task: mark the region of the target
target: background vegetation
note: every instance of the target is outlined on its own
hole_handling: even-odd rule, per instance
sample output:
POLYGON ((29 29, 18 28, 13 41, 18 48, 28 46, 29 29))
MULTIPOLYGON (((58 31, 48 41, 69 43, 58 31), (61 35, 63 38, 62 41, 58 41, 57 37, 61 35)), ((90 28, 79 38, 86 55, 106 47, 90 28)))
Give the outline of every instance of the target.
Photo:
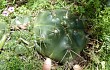
MULTIPOLYGON (((78 65, 79 63, 84 69, 85 70, 110 70, 110 46, 110 9, 109 5, 110 1, 102 0, 1 0, 0 5, 0 30, 1 28, 0 35, 0 40, 4 34, 9 34, 3 47, 0 47, 0 70, 41 70, 44 58, 41 56, 36 52, 34 35, 32 30, 33 26, 33 22, 35 19, 38 12, 42 10, 47 10, 60 9, 64 8, 69 10, 76 15, 80 16, 80 17, 84 22, 85 27, 85 31, 87 35, 88 39, 88 43, 86 48, 81 52, 80 56, 86 60, 86 62, 80 64, 77 60, 78 65), (3 11, 9 8, 10 7, 15 7, 14 12, 11 13, 7 16, 3 16, 3 11), (3 26, 5 26, 5 30, 1 30, 4 29, 3 26), (16 23, 15 20, 18 20, 16 23), (27 24, 28 22, 28 26, 26 26, 27 24)), ((56 70, 63 70, 67 68, 69 70, 70 70, 69 65, 66 68, 65 65, 58 65, 56 68, 56 70)), ((0 44, 1 46, 1 42, 0 44)))

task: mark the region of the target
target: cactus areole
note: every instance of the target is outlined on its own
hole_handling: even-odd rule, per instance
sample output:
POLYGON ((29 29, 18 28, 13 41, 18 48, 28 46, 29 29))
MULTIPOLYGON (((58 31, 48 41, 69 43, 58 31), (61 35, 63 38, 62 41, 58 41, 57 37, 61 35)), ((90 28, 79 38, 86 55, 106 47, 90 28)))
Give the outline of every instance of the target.
POLYGON ((38 14, 36 22, 34 25, 34 30, 33 30, 35 34, 36 42, 36 47, 38 52, 44 56, 48 57, 62 63, 63 62, 64 62, 72 58, 74 59, 76 55, 78 55, 84 48, 86 44, 86 40, 84 30, 82 21, 78 19, 79 18, 75 16, 68 11, 66 10, 55 10, 51 11, 43 11, 38 14))

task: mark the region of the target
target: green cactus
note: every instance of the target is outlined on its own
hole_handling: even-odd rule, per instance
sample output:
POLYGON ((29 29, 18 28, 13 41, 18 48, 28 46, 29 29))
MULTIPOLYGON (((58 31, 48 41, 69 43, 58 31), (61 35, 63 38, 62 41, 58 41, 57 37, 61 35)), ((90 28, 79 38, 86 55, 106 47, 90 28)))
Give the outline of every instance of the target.
POLYGON ((6 30, 7 32, 7 27, 5 22, 1 21, 3 22, 0 22, 0 51, 3 46, 8 35, 9 34, 5 34, 6 30))
POLYGON ((107 7, 110 7, 110 0, 107 0, 107 5, 106 3, 107 7))
POLYGON ((69 59, 72 58, 74 59, 76 55, 78 55, 82 50, 85 46, 86 45, 86 41, 83 25, 82 21, 78 19, 79 18, 75 16, 68 11, 66 10, 61 9, 63 10, 44 11, 40 12, 37 17, 36 23, 34 25, 34 30, 33 30, 35 34, 36 40, 36 47, 38 52, 44 56, 48 57, 55 60, 59 62, 64 62, 69 59))
POLYGON ((7 27, 5 22, 1 21, 0 24, 0 39, 1 39, 6 30, 7 27))

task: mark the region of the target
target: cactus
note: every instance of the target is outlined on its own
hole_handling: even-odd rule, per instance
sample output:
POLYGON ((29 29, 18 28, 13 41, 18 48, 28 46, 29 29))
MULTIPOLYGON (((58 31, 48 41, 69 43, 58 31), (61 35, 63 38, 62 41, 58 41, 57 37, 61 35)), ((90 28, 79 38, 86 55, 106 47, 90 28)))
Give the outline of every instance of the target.
POLYGON ((1 39, 3 35, 6 31, 7 27, 5 22, 1 21, 0 24, 0 39, 1 39))
POLYGON ((83 24, 81 20, 79 20, 77 16, 75 16, 70 12, 66 10, 61 9, 59 10, 47 11, 43 11, 38 14, 36 22, 34 25, 34 29, 33 30, 35 34, 36 42, 36 48, 38 52, 44 56, 48 57, 62 63, 63 62, 72 58, 74 59, 76 55, 78 55, 82 50, 85 47, 86 43, 86 38, 85 36, 83 24))
POLYGON ((110 0, 107 0, 106 3, 107 7, 110 7, 110 0))
POLYGON ((3 46, 8 35, 9 34, 5 34, 5 33, 7 29, 6 23, 2 21, 1 23, 0 21, 0 50, 1 50, 3 46))

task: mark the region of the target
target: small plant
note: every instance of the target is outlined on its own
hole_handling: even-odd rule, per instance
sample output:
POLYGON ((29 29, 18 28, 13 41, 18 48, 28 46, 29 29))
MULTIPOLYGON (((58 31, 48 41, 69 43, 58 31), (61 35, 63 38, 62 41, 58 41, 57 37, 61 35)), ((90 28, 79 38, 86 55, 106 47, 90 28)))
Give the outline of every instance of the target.
MULTIPOLYGON (((5 8, 7 4, 7 1, 5 0, 1 0, 0 3, 0 9, 1 9, 5 8)), ((0 10, 0 11, 1 11, 2 10, 0 10)))

